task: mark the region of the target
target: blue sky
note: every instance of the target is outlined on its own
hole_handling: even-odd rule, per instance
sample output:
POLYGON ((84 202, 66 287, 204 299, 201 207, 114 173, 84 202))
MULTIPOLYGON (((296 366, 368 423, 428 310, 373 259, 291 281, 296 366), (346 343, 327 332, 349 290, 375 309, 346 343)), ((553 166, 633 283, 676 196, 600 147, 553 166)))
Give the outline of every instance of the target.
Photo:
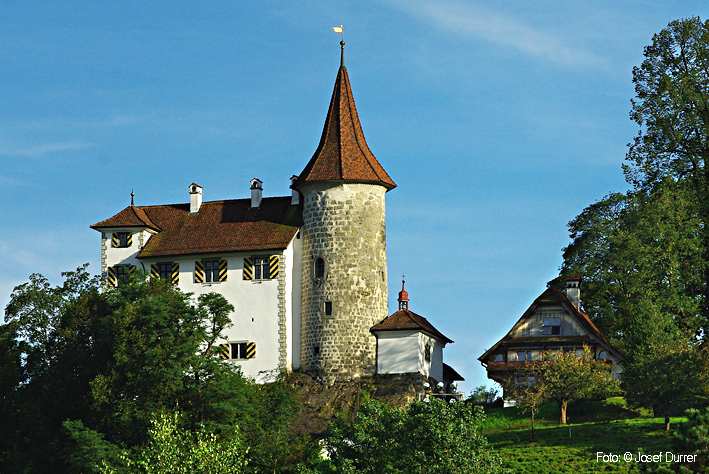
POLYGON ((194 181, 203 186, 205 200, 247 198, 250 178, 264 180, 264 196, 289 195, 289 177, 300 172, 317 147, 339 62, 339 37, 330 26, 345 24, 346 62, 368 145, 399 187, 387 194, 387 218, 390 308, 394 310, 403 272, 413 309, 455 341, 443 355, 465 378, 464 391, 489 382, 476 358, 503 336, 558 272, 562 248, 569 243, 566 224, 586 206, 610 192, 626 190, 620 166, 637 128, 629 119, 632 67, 641 63, 643 47, 671 20, 696 15, 707 18, 706 2, 456 1, 419 0, 275 2, 160 2, 145 0, 118 2, 5 2, 0 20, 0 178, 0 305, 5 306, 12 288, 36 271, 59 283, 59 274, 89 261, 94 272, 99 269, 99 234, 88 227, 128 206, 133 188, 137 205, 188 202, 187 186, 194 181))

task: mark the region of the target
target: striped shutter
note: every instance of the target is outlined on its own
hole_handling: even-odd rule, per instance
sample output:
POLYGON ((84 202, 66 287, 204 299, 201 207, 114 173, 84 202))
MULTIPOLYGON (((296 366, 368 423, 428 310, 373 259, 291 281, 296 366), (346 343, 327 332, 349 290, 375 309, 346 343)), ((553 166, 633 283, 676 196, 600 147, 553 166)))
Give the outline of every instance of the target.
POLYGON ((131 247, 132 245, 132 233, 129 232, 127 235, 126 244, 127 247, 131 247))
POLYGON ((250 359, 255 358, 256 352, 256 346, 255 342, 248 342, 247 345, 246 355, 246 359, 250 359))
POLYGON ((177 285, 179 282, 179 264, 177 263, 173 263, 172 267, 171 278, 171 283, 177 285))
POLYGON ((230 358, 230 353, 229 344, 220 344, 219 347, 219 354, 221 358, 221 359, 225 359, 225 360, 230 358))
POLYGON ((253 280, 253 264, 251 258, 244 258, 243 279, 244 280, 253 280))
POLYGON ((151 272, 150 274, 151 278, 159 279, 160 275, 159 274, 158 265, 156 264, 151 264, 151 272))
POLYGON ((108 284, 112 287, 118 287, 118 282, 116 272, 116 268, 112 266, 108 268, 108 284))
POLYGON ((194 278, 195 283, 204 283, 204 276, 205 278, 204 270, 204 266, 202 262, 200 261, 195 261, 195 265, 194 278))
POLYGON ((118 234, 116 233, 112 233, 112 247, 117 248, 119 245, 118 234))
POLYGON ((135 271, 136 267, 135 265, 129 265, 128 268, 129 274, 133 275, 135 271))
POLYGON ((278 278, 279 270, 278 266, 279 262, 279 257, 278 255, 274 255, 269 257, 269 277, 270 279, 274 279, 278 278))
POLYGON ((227 259, 222 259, 224 260, 220 260, 219 267, 219 282, 223 282, 227 281, 227 259))

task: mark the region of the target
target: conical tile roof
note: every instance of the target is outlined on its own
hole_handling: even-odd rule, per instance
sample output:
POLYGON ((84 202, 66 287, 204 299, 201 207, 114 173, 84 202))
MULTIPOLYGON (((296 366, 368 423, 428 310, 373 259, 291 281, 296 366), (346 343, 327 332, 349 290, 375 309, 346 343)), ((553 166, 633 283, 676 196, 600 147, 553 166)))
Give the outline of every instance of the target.
POLYGON ((361 182, 382 185, 389 190, 397 186, 373 155, 366 142, 355 105, 347 70, 343 63, 339 70, 319 146, 313 156, 292 186, 295 189, 307 182, 338 181, 361 182))

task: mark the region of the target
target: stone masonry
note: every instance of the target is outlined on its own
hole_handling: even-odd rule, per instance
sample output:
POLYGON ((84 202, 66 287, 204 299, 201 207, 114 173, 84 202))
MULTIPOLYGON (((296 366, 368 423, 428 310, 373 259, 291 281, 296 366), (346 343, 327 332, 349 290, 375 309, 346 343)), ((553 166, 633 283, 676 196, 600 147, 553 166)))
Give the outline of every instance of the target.
POLYGON ((303 186, 304 205, 302 234, 303 240, 301 364, 305 372, 330 382, 374 375, 376 369, 376 340, 369 329, 387 316, 387 277, 385 211, 385 187, 371 184, 320 182, 303 186), (319 257, 325 261, 325 276, 316 278, 315 263, 319 257), (332 304, 332 316, 325 316, 325 302, 332 304))

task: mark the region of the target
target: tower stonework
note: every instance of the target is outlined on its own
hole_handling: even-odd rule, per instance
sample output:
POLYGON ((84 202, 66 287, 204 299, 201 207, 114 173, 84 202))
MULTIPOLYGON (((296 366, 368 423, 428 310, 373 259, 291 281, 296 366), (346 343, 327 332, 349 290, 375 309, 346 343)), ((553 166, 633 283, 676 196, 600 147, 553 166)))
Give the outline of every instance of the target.
POLYGON ((301 335, 301 367, 305 372, 330 382, 372 375, 376 372, 376 339, 370 331, 371 327, 387 317, 387 271, 385 215, 385 193, 397 186, 374 156, 366 143, 354 102, 343 54, 320 143, 314 155, 291 186, 303 196, 302 254, 301 335))
POLYGON ((304 204, 302 233, 303 245, 301 365, 305 371, 327 380, 344 380, 359 376, 372 376, 376 369, 376 340, 369 329, 387 316, 387 278, 385 212, 385 188, 379 185, 356 183, 339 184, 333 187, 323 182, 303 187, 304 204))

